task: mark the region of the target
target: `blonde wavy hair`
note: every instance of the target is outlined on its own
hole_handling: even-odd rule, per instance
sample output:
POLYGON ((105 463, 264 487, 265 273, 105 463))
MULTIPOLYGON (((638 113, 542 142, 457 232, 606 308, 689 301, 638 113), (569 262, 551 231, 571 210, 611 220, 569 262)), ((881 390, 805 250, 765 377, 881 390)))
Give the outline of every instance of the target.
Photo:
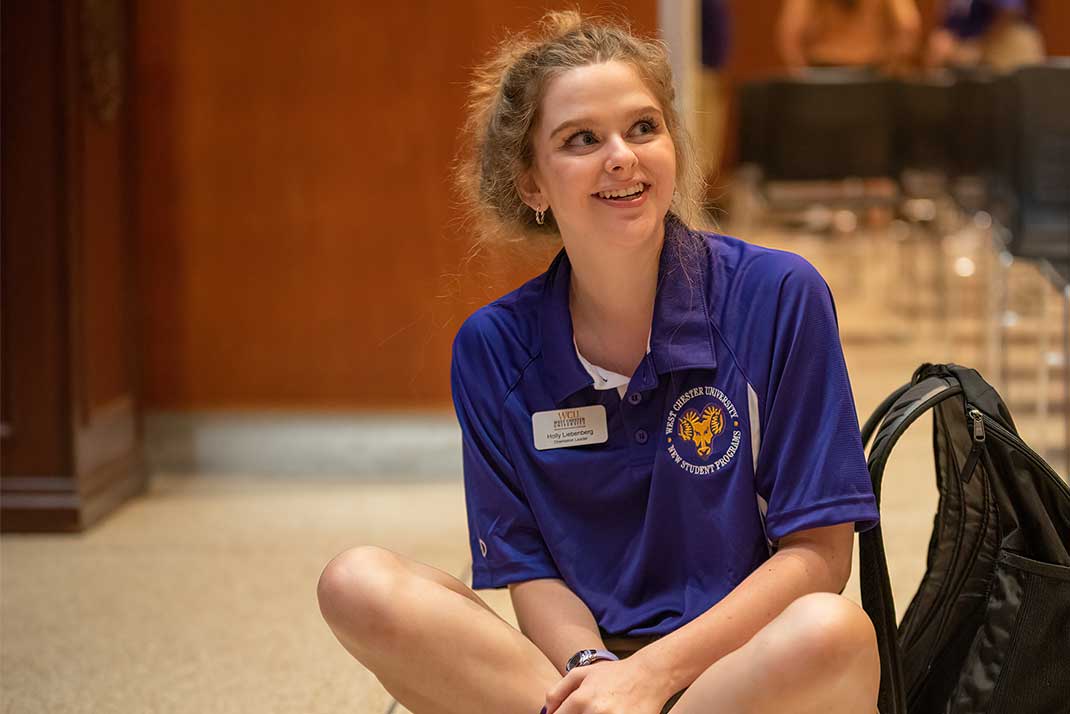
POLYGON ((521 200, 516 181, 533 163, 532 135, 544 91, 550 79, 574 68, 611 61, 629 62, 661 105, 666 127, 675 145, 676 164, 675 191, 668 213, 690 228, 707 228, 708 220, 702 206, 705 185, 692 144, 673 103, 675 96, 667 49, 661 40, 637 37, 624 21, 581 16, 577 11, 552 11, 545 14, 535 29, 508 37, 498 45, 489 60, 474 70, 455 178, 469 217, 474 220, 478 243, 560 236, 551 209, 543 225, 536 224, 533 210, 521 200))

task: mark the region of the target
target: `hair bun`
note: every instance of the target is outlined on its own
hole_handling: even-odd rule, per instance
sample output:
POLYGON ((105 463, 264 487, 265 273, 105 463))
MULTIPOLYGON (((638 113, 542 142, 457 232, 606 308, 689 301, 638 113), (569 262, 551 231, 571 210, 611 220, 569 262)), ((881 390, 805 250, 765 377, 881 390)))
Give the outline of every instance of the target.
POLYGON ((539 22, 543 36, 543 40, 552 40, 578 30, 583 26, 584 19, 577 10, 552 10, 545 13, 539 22))

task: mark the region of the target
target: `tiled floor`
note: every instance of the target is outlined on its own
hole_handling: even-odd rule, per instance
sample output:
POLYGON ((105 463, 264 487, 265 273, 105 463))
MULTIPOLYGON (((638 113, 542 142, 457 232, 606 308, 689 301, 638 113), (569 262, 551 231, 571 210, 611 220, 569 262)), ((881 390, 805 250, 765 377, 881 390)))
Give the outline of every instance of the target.
MULTIPOLYGON (((356 483, 337 478, 299 480, 205 473, 192 476, 158 474, 147 495, 130 503, 86 535, 73 536, 5 535, 2 539, 2 710, 4 714, 145 712, 209 714, 213 712, 401 713, 375 678, 341 648, 320 618, 314 589, 322 567, 332 556, 356 544, 379 544, 466 579, 468 559, 463 493, 459 476, 447 482, 356 483)), ((940 299, 937 282, 910 277, 925 273, 923 252, 884 231, 836 239, 755 232, 748 239, 801 252, 817 265, 833 288, 859 414, 862 419, 922 361, 984 359, 984 321, 971 317, 985 297, 984 287, 965 277, 940 299), (948 323, 932 317, 951 298, 961 318, 948 323)), ((923 571, 925 550, 936 502, 927 418, 905 436, 888 470, 883 499, 883 521, 898 610, 902 613, 923 571)), ((481 592, 485 600, 515 626, 507 591, 481 592)), ((858 599, 855 577, 846 593, 858 599)), ((1023 434, 1038 426, 1023 420, 1023 434)), ((1022 323, 1036 318, 1023 311, 1022 323)), ((1028 348, 1020 359, 1029 367, 1028 348)))

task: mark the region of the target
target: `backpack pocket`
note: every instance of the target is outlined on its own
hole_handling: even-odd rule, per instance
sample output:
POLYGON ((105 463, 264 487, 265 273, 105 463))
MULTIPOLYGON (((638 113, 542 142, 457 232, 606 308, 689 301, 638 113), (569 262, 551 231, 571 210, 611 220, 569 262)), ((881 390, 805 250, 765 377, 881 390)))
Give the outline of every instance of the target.
POLYGON ((959 674, 959 680, 949 703, 948 713, 1014 712, 1024 714, 1065 714, 1070 690, 1065 682, 1070 666, 1070 567, 1041 562, 1007 551, 1001 551, 996 562, 983 621, 975 636, 959 674))

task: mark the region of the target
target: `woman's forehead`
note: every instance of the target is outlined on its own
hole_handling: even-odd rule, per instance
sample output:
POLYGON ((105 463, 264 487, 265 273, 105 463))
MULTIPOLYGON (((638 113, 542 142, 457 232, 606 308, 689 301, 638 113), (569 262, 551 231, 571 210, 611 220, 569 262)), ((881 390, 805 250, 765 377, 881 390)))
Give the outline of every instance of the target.
POLYGON ((622 62, 608 62, 569 69, 553 78, 548 84, 542 98, 540 116, 541 133, 550 135, 561 122, 585 119, 591 121, 609 121, 650 108, 660 112, 660 103, 643 81, 633 66, 622 62))

